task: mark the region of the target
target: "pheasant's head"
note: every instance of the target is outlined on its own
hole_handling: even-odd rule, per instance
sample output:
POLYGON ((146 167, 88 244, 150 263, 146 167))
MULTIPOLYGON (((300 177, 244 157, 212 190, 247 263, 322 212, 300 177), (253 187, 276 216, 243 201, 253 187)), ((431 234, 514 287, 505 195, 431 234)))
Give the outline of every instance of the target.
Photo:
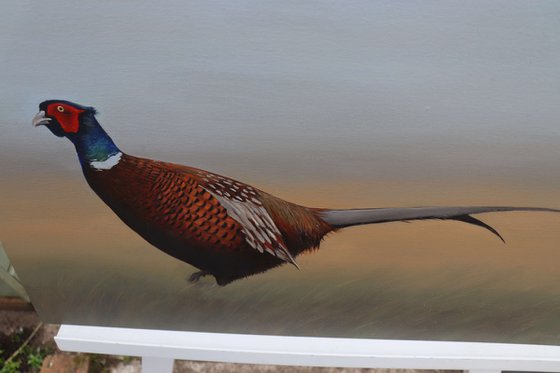
POLYGON ((80 132, 86 121, 84 119, 91 117, 96 113, 94 107, 88 107, 67 101, 61 100, 48 100, 43 102, 39 106, 40 110, 33 119, 32 123, 34 126, 45 125, 54 135, 61 137, 65 136, 70 137, 76 136, 80 132))

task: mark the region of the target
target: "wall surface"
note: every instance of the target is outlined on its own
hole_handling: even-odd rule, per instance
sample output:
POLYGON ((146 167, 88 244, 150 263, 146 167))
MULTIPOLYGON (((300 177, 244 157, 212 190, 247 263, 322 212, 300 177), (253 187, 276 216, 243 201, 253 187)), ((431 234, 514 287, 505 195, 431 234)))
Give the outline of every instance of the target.
POLYGON ((297 203, 317 207, 397 207, 427 205, 522 205, 560 208, 560 43, 558 2, 494 1, 457 2, 421 1, 168 1, 157 5, 152 1, 98 1, 91 4, 56 1, 3 2, 0 29, 0 238, 41 316, 45 321, 225 332, 560 344, 560 216, 543 213, 508 213, 479 216, 503 233, 505 245, 481 229, 452 222, 398 223, 352 228, 328 237, 319 251, 298 258, 301 270, 286 266, 219 288, 209 277, 194 286, 185 280, 195 269, 160 252, 127 228, 91 191, 84 180, 72 144, 29 124, 41 101, 58 97, 97 107, 100 122, 124 151, 136 155, 186 164, 230 176, 297 203))

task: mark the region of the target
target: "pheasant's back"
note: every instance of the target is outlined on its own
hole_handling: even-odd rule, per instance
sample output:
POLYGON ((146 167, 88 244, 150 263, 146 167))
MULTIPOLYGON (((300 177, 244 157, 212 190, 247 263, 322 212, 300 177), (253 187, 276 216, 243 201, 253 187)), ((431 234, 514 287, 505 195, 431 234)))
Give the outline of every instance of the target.
POLYGON ((330 232, 334 231, 334 228, 319 217, 316 209, 312 209, 294 204, 273 196, 262 191, 261 197, 263 204, 282 233, 290 250, 294 256, 304 251, 318 248, 324 236, 330 232))

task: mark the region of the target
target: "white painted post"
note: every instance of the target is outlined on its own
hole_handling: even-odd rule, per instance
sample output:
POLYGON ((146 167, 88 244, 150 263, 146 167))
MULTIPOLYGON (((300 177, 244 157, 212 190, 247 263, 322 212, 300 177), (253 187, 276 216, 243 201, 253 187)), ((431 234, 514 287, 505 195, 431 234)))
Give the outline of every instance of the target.
POLYGON ((142 359, 142 373, 172 373, 173 368, 174 360, 170 358, 153 357, 143 356, 142 359))

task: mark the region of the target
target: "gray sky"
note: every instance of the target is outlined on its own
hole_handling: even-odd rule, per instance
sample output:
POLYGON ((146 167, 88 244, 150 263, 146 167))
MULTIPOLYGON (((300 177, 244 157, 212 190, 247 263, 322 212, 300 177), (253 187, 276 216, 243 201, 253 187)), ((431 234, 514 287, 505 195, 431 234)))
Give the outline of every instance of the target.
POLYGON ((388 1, 168 1, 157 5, 152 1, 98 1, 94 3, 54 1, 2 2, 3 21, 0 25, 0 127, 0 168, 5 174, 78 173, 78 165, 71 146, 42 129, 31 129, 30 120, 42 99, 63 98, 98 107, 100 121, 125 152, 198 166, 243 179, 286 179, 298 181, 336 177, 367 180, 501 178, 518 182, 529 180, 560 186, 560 43, 558 2, 496 1, 461 2, 419 1, 400 2, 388 1))

